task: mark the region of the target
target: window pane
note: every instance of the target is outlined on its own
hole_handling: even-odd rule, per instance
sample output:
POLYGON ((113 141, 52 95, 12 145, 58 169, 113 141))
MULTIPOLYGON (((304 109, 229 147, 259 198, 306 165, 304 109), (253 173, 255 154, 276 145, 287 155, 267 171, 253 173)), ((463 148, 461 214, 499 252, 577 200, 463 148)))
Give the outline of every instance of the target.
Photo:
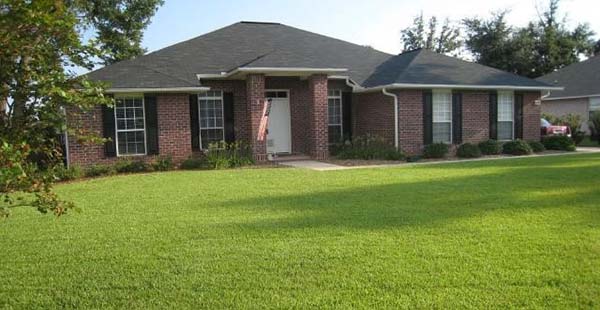
POLYGON ((341 125, 342 116, 341 113, 341 100, 339 99, 334 99, 330 98, 328 101, 328 124, 331 125, 341 125))
POLYGON ((451 111, 452 107, 451 94, 450 92, 434 92, 433 95, 432 107, 433 113, 433 122, 447 122, 451 121, 451 111))
POLYGON ((342 142, 342 127, 338 125, 330 125, 328 128, 328 141, 330 144, 342 142))
POLYGON ((221 141, 224 139, 223 136, 223 129, 202 129, 201 132, 201 138, 202 146, 203 150, 208 148, 210 143, 221 141))
POLYGON ((498 122, 498 140, 512 140, 513 138, 513 125, 512 121, 507 122, 503 121, 502 122, 498 122))
POLYGON ((433 143, 438 143, 442 142, 443 143, 450 144, 451 142, 451 123, 433 123, 433 143))

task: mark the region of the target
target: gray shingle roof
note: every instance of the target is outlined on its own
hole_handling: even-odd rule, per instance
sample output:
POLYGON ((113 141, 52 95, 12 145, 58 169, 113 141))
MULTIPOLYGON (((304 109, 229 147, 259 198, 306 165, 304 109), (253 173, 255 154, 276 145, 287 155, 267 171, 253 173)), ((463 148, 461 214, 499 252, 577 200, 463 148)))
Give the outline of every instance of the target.
POLYGON ((89 78, 110 82, 112 88, 146 88, 191 87, 198 86, 196 74, 216 74, 230 71, 239 67, 257 68, 262 67, 287 67, 348 69, 347 75, 360 84, 367 87, 396 83, 439 84, 546 86, 546 84, 487 67, 463 61, 424 50, 419 50, 395 56, 377 50, 280 24, 270 23, 239 22, 195 38, 167 47, 132 60, 120 62, 89 73, 89 78))
POLYGON ((381 64, 369 78, 365 81, 363 86, 370 87, 395 83, 404 84, 426 84, 451 85, 517 86, 540 87, 549 87, 547 84, 486 66, 443 55, 424 49, 418 49, 392 57, 381 64))
POLYGON ((538 78, 539 81, 542 81, 552 85, 559 85, 565 88, 563 91, 552 91, 548 98, 571 97, 580 97, 600 94, 600 56, 595 56, 585 61, 573 64, 554 72, 538 78))

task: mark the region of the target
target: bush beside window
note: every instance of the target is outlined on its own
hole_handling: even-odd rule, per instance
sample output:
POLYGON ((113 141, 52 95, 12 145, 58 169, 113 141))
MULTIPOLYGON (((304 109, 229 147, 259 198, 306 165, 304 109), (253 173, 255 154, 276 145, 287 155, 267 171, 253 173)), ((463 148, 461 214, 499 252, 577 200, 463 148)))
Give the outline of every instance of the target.
POLYGON ((461 158, 477 158, 482 156, 482 153, 480 149, 477 145, 469 143, 465 143, 461 145, 460 145, 457 150, 457 156, 461 158))
POLYGON ((501 144, 497 141, 492 139, 485 141, 478 144, 478 146, 482 154, 487 155, 497 155, 502 153, 502 148, 501 144))
POLYGON ((576 147, 574 141, 570 137, 564 136, 547 136, 542 139, 542 142, 545 148, 549 150, 575 151, 576 147))
POLYGON ((205 155, 208 167, 212 169, 223 169, 240 167, 250 165, 254 163, 251 147, 248 145, 240 141, 229 143, 222 141, 220 142, 216 142, 209 144, 209 147, 205 155))
POLYGON ((84 174, 87 177, 93 177, 104 176, 113 175, 117 173, 117 172, 114 167, 110 165, 99 164, 95 164, 90 166, 85 169, 84 174))
POLYGON ((147 172, 151 171, 151 166, 145 162, 141 160, 122 159, 122 160, 117 161, 117 162, 114 166, 115 170, 119 173, 132 173, 147 172))
POLYGON ((351 142, 344 144, 338 144, 333 147, 335 156, 340 159, 351 159, 374 160, 400 160, 404 159, 404 154, 388 143, 381 136, 372 135, 366 134, 368 135, 359 136, 355 137, 351 142))
POLYGON ((159 156, 152 164, 152 166, 153 170, 158 171, 166 171, 171 170, 175 167, 174 166, 172 159, 170 156, 159 156))
POLYGON ((503 144, 502 149, 504 154, 515 155, 529 155, 533 153, 532 149, 528 143, 522 140, 517 139, 517 140, 510 141, 503 144))
POLYGON ((434 143, 426 146, 423 153, 423 157, 428 158, 443 158, 447 155, 449 151, 449 147, 447 144, 441 143, 434 143))
POLYGON ((197 158, 191 157, 182 162, 179 169, 188 170, 208 169, 208 164, 206 158, 207 157, 201 157, 197 158))
POLYGON ((545 151, 546 149, 542 143, 538 141, 530 141, 528 142, 530 146, 533 151, 533 152, 538 153, 545 151))

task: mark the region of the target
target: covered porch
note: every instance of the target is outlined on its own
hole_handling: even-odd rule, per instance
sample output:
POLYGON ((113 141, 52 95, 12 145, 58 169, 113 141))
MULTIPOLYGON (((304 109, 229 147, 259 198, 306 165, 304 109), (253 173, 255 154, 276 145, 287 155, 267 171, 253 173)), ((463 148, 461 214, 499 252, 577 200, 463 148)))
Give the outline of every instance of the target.
POLYGON ((321 72, 313 70, 306 72, 251 72, 216 79, 214 75, 198 75, 202 86, 210 87, 210 91, 199 94, 196 112, 194 99, 190 98, 192 137, 197 135, 199 142, 193 142, 192 148, 206 149, 207 142, 223 139, 228 142, 243 141, 249 144, 256 161, 266 161, 269 154, 286 155, 307 155, 315 159, 326 159, 329 155, 329 145, 333 142, 338 142, 350 136, 352 131, 351 116, 351 108, 352 88, 347 84, 345 79, 331 78, 331 72, 321 72), (265 103, 269 98, 271 102, 268 127, 265 139, 259 138, 259 130, 264 111, 265 103), (216 96, 221 96, 222 101, 214 100, 216 96), (218 110, 220 104, 222 109, 222 116, 218 110), (194 114, 198 115, 198 120, 194 119, 194 114))

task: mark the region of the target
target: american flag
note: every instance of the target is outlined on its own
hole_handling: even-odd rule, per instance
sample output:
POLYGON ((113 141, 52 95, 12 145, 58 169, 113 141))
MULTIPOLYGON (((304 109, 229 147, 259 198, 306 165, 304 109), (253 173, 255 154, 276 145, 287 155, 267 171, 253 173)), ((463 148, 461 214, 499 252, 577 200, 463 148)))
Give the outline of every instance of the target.
POLYGON ((263 111, 260 123, 259 128, 257 139, 259 141, 264 141, 266 138, 268 131, 268 121, 271 108, 271 99, 267 99, 269 100, 265 100, 264 105, 263 111))

